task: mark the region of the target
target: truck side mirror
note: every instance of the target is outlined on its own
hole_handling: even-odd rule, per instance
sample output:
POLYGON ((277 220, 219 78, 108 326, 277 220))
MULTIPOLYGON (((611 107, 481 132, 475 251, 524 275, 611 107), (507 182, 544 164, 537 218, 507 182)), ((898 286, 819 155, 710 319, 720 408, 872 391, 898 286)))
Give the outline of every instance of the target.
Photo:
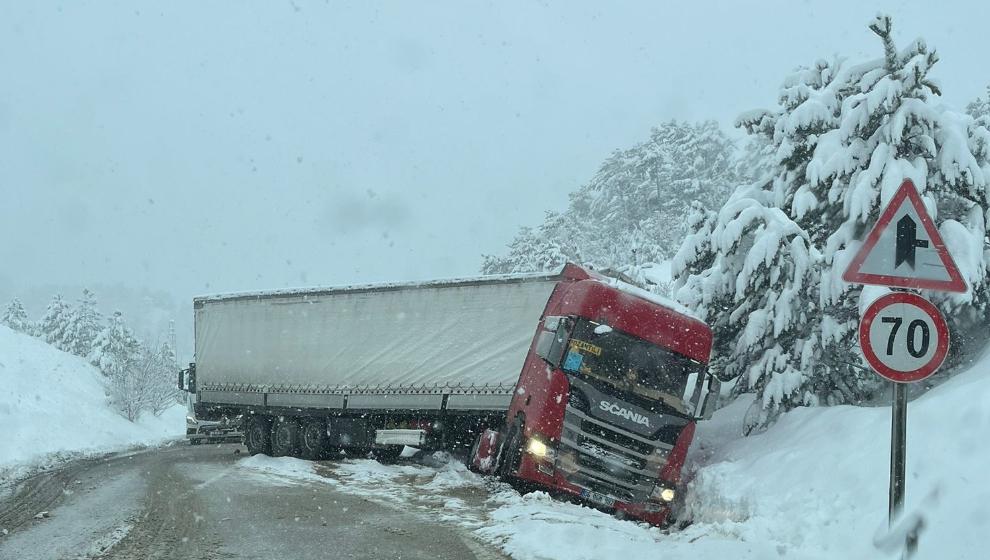
POLYGON ((195 376, 196 368, 195 363, 190 363, 188 369, 180 370, 178 378, 178 389, 192 393, 196 393, 196 374, 195 376))
POLYGON ((720 388, 721 382, 716 376, 710 376, 709 378, 708 389, 701 406, 701 411, 700 418, 704 420, 710 420, 716 409, 720 394, 720 388))

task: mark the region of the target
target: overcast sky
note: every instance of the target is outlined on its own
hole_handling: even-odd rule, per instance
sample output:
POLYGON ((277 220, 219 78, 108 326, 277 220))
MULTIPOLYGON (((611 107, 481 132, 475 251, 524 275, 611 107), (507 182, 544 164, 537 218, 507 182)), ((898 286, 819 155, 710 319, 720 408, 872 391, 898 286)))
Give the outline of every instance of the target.
MULTIPOLYGON (((365 2, 66 2, 58 4, 4 0, 0 4, 0 239, 0 297, 43 285, 119 284, 139 290, 163 290, 183 302, 200 293, 470 275, 478 271, 481 254, 501 251, 521 224, 537 225, 546 210, 563 208, 569 192, 588 179, 609 151, 641 141, 651 126, 666 119, 719 119, 727 129, 739 111, 774 105, 777 87, 789 69, 837 53, 857 58, 881 56, 880 43, 865 27, 879 6, 860 1, 798 2, 487 3, 365 2)), ((942 54, 935 71, 949 104, 960 107, 984 92, 990 77, 987 1, 961 3, 893 2, 881 9, 892 14, 899 45, 921 35, 942 54)))

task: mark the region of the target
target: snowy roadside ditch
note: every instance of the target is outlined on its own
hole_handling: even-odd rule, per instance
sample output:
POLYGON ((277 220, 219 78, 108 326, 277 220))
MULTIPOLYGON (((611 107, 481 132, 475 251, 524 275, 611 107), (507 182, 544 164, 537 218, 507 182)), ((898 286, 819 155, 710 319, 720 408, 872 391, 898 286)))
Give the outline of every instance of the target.
POLYGON ((177 442, 183 442, 186 408, 180 404, 159 416, 139 419, 135 424, 119 418, 125 424, 96 429, 95 433, 74 440, 70 437, 58 438, 34 449, 25 448, 0 459, 0 500, 6 491, 10 491, 10 486, 25 478, 41 472, 60 468, 71 462, 114 455, 118 457, 173 445, 177 442))
POLYGON ((450 459, 437 467, 414 464, 383 465, 373 460, 348 460, 316 463, 287 457, 277 458, 260 455, 238 461, 237 466, 249 475, 275 485, 326 484, 338 491, 360 496, 379 504, 415 514, 431 522, 448 523, 459 527, 517 560, 585 560, 634 557, 695 558, 716 554, 758 559, 781 557, 826 558, 835 556, 796 550, 790 538, 773 539, 775 531, 758 520, 738 516, 738 504, 729 504, 724 515, 715 515, 707 522, 693 524, 682 530, 666 530, 620 519, 594 509, 555 500, 542 491, 521 495, 509 485, 472 473, 461 463, 450 459))
POLYGON ((433 459, 438 465, 406 464, 384 465, 372 460, 348 460, 316 463, 290 458, 275 458, 259 455, 238 461, 238 468, 276 484, 324 483, 336 490, 363 497, 380 504, 414 513, 432 521, 454 524, 517 559, 562 559, 573 560, 610 558, 633 554, 656 554, 667 535, 660 529, 622 520, 593 509, 555 500, 541 491, 522 495, 508 485, 471 472, 461 463, 438 453, 433 459))

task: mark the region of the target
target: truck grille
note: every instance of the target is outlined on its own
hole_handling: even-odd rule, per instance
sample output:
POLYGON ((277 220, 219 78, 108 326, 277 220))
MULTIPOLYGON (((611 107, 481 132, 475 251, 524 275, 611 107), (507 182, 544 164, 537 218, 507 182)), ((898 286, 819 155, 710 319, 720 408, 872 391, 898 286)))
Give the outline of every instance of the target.
POLYGON ((653 441, 591 417, 576 406, 582 404, 573 401, 566 406, 558 468, 572 484, 626 502, 641 502, 646 500, 656 483, 659 468, 672 446, 662 441, 653 441), (646 461, 654 452, 661 456, 653 459, 649 468, 646 461))

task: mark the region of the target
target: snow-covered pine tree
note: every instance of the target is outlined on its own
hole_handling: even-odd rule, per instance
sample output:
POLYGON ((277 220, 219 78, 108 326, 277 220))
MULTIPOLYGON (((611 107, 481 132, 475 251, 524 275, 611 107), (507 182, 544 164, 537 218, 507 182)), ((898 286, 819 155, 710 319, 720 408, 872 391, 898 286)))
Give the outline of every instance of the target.
POLYGON ((509 251, 505 256, 483 255, 482 274, 500 274, 549 271, 558 268, 567 261, 580 260, 580 251, 577 245, 580 241, 581 233, 574 223, 568 220, 567 216, 552 212, 547 212, 543 223, 535 230, 529 227, 522 227, 509 246, 509 251))
POLYGON ((741 184, 749 184, 755 182, 759 182, 764 178, 774 173, 774 161, 775 151, 769 137, 764 134, 751 134, 742 145, 735 163, 736 169, 735 174, 741 184))
POLYGON ((0 319, 0 323, 17 332, 28 333, 31 329, 31 324, 20 300, 15 297, 9 303, 0 319))
POLYGON ((552 270, 569 260, 601 269, 610 268, 637 278, 639 269, 671 257, 686 230, 684 222, 690 204, 696 199, 709 208, 718 207, 727 195, 727 188, 736 182, 732 144, 714 121, 693 124, 671 121, 654 128, 648 140, 629 149, 616 151, 604 161, 591 181, 570 195, 570 201, 566 211, 548 213, 543 224, 538 229, 522 228, 504 256, 485 256, 482 271, 487 274, 552 270))
POLYGON ((64 341, 66 351, 82 357, 87 357, 93 349, 95 340, 103 328, 101 315, 96 306, 95 293, 85 288, 77 306, 71 312, 65 334, 64 341))
POLYGON ((38 325, 38 336, 47 342, 60 350, 68 351, 68 346, 66 342, 68 328, 72 312, 71 307, 64 300, 60 294, 55 294, 47 307, 45 314, 38 325))
MULTIPOLYGON (((807 297, 808 289, 815 284, 816 265, 822 258, 801 228, 782 211, 771 204, 772 193, 756 184, 737 189, 717 215, 696 204, 689 221, 693 228, 672 263, 672 269, 677 271, 676 295, 681 302, 696 310, 713 329, 715 336, 710 371, 722 379, 742 378, 735 386, 741 390, 758 391, 768 404, 767 411, 809 404, 807 395, 800 391, 806 379, 802 367, 819 341, 810 321, 815 316, 816 306, 807 297)), ((769 417, 765 415, 758 420, 765 422, 769 417)))
POLYGON ((842 282, 840 276, 882 208, 906 177, 912 179, 923 195, 972 290, 965 295, 932 297, 950 313, 957 335, 986 317, 987 262, 983 244, 986 231, 990 133, 970 117, 942 108, 934 98, 940 93, 927 74, 938 59, 920 39, 898 52, 892 39, 890 17, 880 16, 869 27, 883 43, 884 57, 855 65, 844 60, 820 61, 787 77, 780 93, 778 110, 745 113, 737 122, 751 134, 765 136, 773 151, 771 176, 753 185, 739 188, 716 216, 694 216, 694 227, 674 261, 676 297, 709 318, 715 328, 715 368, 724 375, 741 374, 736 391, 758 391, 764 409, 755 421, 764 425, 780 411, 801 404, 856 402, 869 396, 878 387, 878 378, 866 370, 854 341, 862 289, 842 282))
POLYGON ((126 325, 120 312, 116 311, 109 319, 94 341, 87 359, 107 377, 110 390, 110 404, 130 421, 135 421, 146 404, 143 399, 140 380, 134 369, 141 361, 141 346, 126 325))
MULTIPOLYGON (((665 257, 671 257, 685 233, 685 215, 692 202, 698 201, 708 208, 716 208, 727 199, 729 186, 735 182, 733 154, 734 147, 714 121, 705 121, 694 125, 672 121, 653 129, 650 140, 640 147, 642 154, 636 163, 636 173, 631 174, 633 190, 627 198, 644 206, 632 215, 642 213, 636 223, 646 224, 642 229, 652 233, 658 240, 668 242, 657 250, 665 257)), ((599 200, 606 212, 609 206, 608 199, 615 197, 601 196, 599 200)), ((634 226, 625 231, 636 231, 634 226)))
POLYGON ((177 367, 176 354, 170 343, 166 341, 160 344, 157 351, 157 358, 162 367, 168 369, 172 370, 177 367))
POLYGON ((97 367, 108 377, 113 377, 125 373, 128 367, 132 365, 138 353, 140 345, 124 322, 121 311, 115 311, 93 341, 92 348, 87 358, 93 365, 97 367))
POLYGON ((982 98, 978 98, 967 105, 967 114, 968 114, 979 121, 985 126, 990 126, 990 86, 987 86, 986 96, 982 98))

